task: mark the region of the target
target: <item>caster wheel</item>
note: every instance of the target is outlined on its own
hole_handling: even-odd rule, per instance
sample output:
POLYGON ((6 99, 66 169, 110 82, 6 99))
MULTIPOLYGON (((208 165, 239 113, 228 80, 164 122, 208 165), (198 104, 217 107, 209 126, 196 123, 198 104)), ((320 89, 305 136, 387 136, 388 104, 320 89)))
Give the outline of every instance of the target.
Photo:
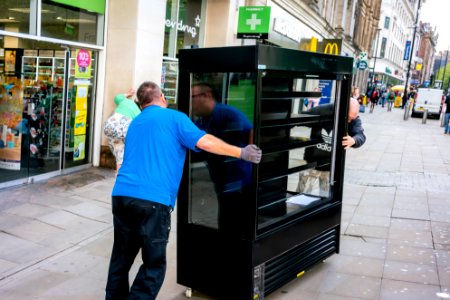
POLYGON ((188 298, 192 298, 192 289, 191 288, 187 288, 185 292, 185 296, 188 298))

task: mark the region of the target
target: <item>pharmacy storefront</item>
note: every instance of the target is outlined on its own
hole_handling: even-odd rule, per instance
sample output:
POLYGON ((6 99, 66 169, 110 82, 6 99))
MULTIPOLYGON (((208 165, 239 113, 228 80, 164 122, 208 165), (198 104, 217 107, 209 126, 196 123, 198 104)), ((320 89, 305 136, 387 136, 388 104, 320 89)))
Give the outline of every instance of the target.
POLYGON ((0 5, 0 187, 31 181, 35 178, 43 178, 57 175, 69 170, 73 170, 89 166, 92 161, 93 122, 96 103, 96 91, 98 62, 104 46, 105 0, 1 0, 0 5))

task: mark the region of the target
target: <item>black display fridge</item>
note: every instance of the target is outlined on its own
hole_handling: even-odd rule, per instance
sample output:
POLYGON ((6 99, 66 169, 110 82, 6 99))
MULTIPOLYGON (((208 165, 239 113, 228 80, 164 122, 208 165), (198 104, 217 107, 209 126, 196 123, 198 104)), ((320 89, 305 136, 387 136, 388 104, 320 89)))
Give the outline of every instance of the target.
POLYGON ((179 70, 178 109, 186 114, 202 129, 231 144, 241 147, 254 142, 263 152, 261 163, 256 165, 234 158, 214 155, 201 151, 190 151, 187 156, 178 197, 177 248, 177 282, 191 289, 219 299, 248 300, 261 299, 289 281, 299 277, 318 262, 339 251, 340 229, 345 153, 340 141, 346 133, 353 64, 353 58, 287 49, 259 44, 253 46, 189 49, 179 50, 179 70))

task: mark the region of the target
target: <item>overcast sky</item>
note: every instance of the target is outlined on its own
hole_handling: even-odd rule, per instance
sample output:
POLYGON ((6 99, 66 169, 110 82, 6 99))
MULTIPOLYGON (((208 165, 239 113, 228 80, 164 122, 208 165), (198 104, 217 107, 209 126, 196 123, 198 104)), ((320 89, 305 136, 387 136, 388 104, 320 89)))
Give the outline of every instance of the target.
POLYGON ((440 51, 446 50, 450 44, 450 0, 426 0, 424 4, 422 0, 422 4, 423 3, 419 18, 423 22, 429 22, 433 28, 435 26, 439 35, 436 51, 440 51))

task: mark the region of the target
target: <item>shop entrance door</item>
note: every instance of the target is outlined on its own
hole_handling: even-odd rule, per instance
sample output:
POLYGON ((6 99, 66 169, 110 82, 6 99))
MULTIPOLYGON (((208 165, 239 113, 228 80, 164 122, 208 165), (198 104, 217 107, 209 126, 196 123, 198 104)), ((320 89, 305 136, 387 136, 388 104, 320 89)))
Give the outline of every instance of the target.
POLYGON ((84 49, 71 49, 66 53, 68 64, 68 75, 65 84, 66 95, 65 102, 65 114, 64 118, 65 124, 63 135, 64 146, 63 153, 62 169, 88 164, 92 161, 92 153, 91 149, 92 145, 93 128, 92 123, 94 110, 95 96, 96 72, 97 52, 84 49))
POLYGON ((92 129, 90 125, 95 87, 95 70, 94 66, 96 53, 84 49, 47 50, 5 49, 0 60, 0 65, 3 58, 5 66, 4 72, 0 78, 0 184, 17 180, 26 181, 38 175, 49 176, 57 175, 67 168, 85 164, 91 161, 91 143, 92 129), (15 58, 7 61, 7 56, 15 58))

